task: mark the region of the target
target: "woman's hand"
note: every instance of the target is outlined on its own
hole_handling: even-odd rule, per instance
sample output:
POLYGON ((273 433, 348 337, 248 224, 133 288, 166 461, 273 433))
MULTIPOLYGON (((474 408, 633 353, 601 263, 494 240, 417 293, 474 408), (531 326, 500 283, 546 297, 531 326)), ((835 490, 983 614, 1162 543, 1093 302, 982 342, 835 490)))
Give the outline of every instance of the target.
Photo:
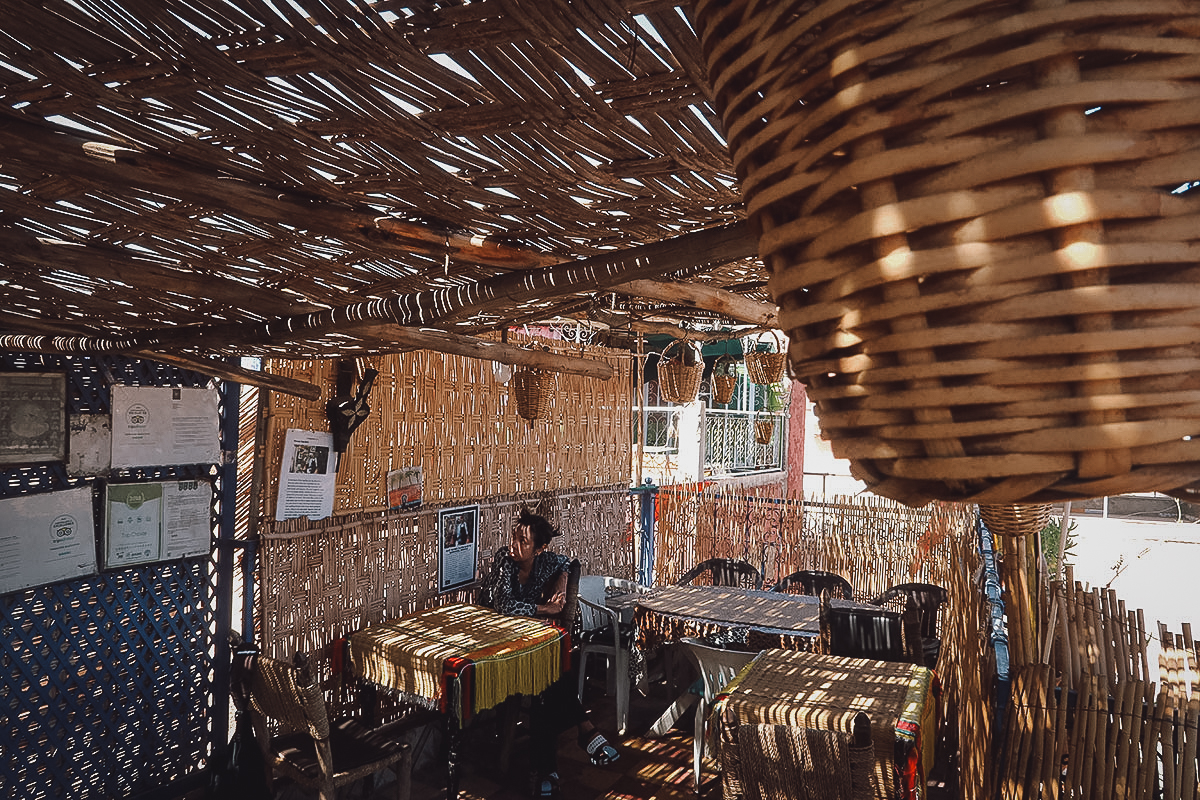
POLYGON ((562 612, 565 605, 566 597, 565 591, 558 591, 549 598, 546 603, 537 606, 537 614, 554 615, 562 612))

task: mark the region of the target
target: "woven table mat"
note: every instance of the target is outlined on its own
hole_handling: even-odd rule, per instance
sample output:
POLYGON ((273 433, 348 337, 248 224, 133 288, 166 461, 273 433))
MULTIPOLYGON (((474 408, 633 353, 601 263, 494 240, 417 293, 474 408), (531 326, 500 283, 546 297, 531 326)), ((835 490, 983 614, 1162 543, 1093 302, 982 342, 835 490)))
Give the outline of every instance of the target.
POLYGON ((754 590, 720 587, 688 586, 671 586, 654 590, 637 599, 639 606, 658 614, 695 618, 738 626, 819 633, 819 605, 815 598, 754 590))

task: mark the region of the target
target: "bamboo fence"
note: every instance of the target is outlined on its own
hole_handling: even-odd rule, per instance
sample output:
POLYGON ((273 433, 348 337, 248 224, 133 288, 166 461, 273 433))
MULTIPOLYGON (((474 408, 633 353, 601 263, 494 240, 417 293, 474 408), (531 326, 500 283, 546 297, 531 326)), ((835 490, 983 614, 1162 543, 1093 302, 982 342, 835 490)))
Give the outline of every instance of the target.
MULTIPOLYGON (((438 593, 438 511, 440 507, 464 505, 463 500, 443 505, 426 505, 411 511, 369 511, 312 522, 305 518, 265 524, 261 532, 257 603, 259 638, 267 654, 286 659, 296 652, 313 652, 361 627, 427 607, 470 598, 470 592, 438 593)), ((554 540, 554 551, 580 559, 583 573, 633 578, 633 522, 637 513, 637 500, 630 497, 626 483, 588 489, 489 498, 473 501, 481 507, 478 546, 480 570, 485 569, 494 550, 505 544, 522 505, 548 517, 564 534, 554 540)))
POLYGON ((851 578, 857 598, 870 599, 897 583, 919 581, 947 585, 950 568, 948 542, 953 531, 963 532, 970 513, 945 504, 916 510, 887 499, 874 497, 835 498, 829 502, 727 493, 702 483, 661 487, 657 497, 655 581, 660 584, 672 583, 699 561, 719 556, 749 561, 762 571, 767 589, 782 577, 800 569, 823 569, 851 578))
MULTIPOLYGON (((1051 582, 1043 604, 1040 638, 1033 626, 1022 626, 1010 639, 1013 664, 1011 698, 1006 714, 994 795, 1003 798, 1065 798, 1194 800, 1199 795, 1197 745, 1200 738, 1200 684, 1197 680, 1197 645, 1187 624, 1178 636, 1159 625, 1158 675, 1150 671, 1152 643, 1141 609, 1129 610, 1111 589, 1088 588, 1074 580, 1069 566, 1063 580, 1051 582)), ((1006 598, 1037 596, 1023 587, 1009 587, 1006 598)), ((1020 570, 1005 570, 1009 580, 1020 570)))

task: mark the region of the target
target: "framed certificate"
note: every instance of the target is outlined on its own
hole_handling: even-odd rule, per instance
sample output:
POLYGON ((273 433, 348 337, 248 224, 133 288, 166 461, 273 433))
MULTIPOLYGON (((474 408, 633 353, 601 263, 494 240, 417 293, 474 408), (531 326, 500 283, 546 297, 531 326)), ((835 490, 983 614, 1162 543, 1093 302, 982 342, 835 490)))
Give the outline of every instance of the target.
POLYGON ((20 464, 53 461, 64 461, 66 457, 66 381, 64 373, 13 372, 0 374, 0 464, 20 464))

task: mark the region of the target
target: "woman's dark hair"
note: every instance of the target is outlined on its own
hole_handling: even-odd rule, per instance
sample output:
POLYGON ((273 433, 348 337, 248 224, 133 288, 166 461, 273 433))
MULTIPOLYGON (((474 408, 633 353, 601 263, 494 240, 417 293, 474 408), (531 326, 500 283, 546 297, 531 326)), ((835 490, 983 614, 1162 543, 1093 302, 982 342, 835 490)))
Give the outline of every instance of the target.
POLYGON ((557 536, 561 533, 551 525, 547 519, 539 515, 534 514, 527 509, 522 508, 516 524, 520 526, 526 526, 530 529, 535 547, 543 547, 548 545, 553 537, 557 536))

